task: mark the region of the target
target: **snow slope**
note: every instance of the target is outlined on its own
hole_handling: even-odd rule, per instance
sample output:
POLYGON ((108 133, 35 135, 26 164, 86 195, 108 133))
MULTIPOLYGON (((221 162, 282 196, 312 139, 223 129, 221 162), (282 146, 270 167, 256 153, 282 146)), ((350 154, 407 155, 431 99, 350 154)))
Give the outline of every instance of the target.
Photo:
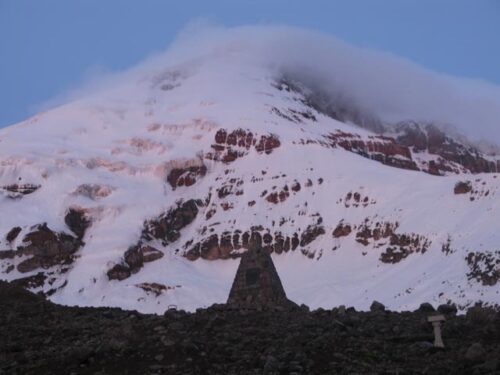
POLYGON ((364 157, 336 141, 334 135, 385 144, 394 142, 346 121, 341 122, 314 109, 299 90, 289 89, 267 65, 240 60, 237 54, 221 53, 203 61, 195 61, 141 74, 0 131, 0 255, 0 279, 17 280, 33 290, 46 292, 54 302, 71 305, 113 306, 160 314, 171 304, 189 310, 226 300, 238 263, 237 255, 244 249, 243 233, 257 233, 271 253, 289 298, 316 308, 343 304, 366 310, 375 298, 393 309, 411 309, 426 301, 437 304, 451 300, 463 308, 479 300, 493 305, 500 302, 500 234, 496 225, 500 217, 499 180, 496 173, 471 174, 465 169, 439 177, 425 172, 425 163, 436 156, 408 149, 419 170, 393 167, 394 160, 409 158, 390 150, 391 162, 383 149, 364 157), (38 225, 45 223, 53 233, 65 233, 77 238, 64 220, 70 208, 82 213, 91 223, 84 233, 81 246, 62 261, 38 248, 26 250, 38 225), (196 217, 178 230, 180 236, 172 241, 160 236, 145 236, 145 221, 153 221, 191 199, 198 200, 196 217), (126 250, 136 245, 151 247, 165 255, 136 267, 126 260, 126 250), (175 186, 173 171, 193 177, 188 186, 175 186), (458 181, 471 187, 461 194, 453 193, 458 181), (16 184, 34 186, 34 191, 24 195, 16 184), (120 264, 125 276, 114 276, 108 272, 120 264), (22 262, 37 256, 44 260, 19 267, 22 262), (8 233, 16 226, 22 230, 9 242, 8 233))

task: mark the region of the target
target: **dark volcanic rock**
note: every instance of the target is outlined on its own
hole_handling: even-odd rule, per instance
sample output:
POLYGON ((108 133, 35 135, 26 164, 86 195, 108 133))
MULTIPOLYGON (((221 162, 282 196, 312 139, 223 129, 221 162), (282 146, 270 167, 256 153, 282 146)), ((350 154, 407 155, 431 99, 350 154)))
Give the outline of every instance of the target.
MULTIPOLYGON (((488 320, 472 321, 468 315, 448 316, 443 328, 443 339, 447 350, 434 350, 432 325, 425 321, 426 315, 421 312, 385 313, 358 312, 351 308, 309 311, 305 307, 279 310, 235 310, 219 305, 189 313, 172 309, 162 316, 148 315, 112 308, 82 308, 55 305, 14 285, 0 281, 0 373, 9 375, 82 374, 130 375, 141 374, 202 374, 206 375, 297 374, 319 375, 332 374, 497 374, 499 369, 497 358, 500 351, 500 313, 492 312, 488 320)), ((151 289, 148 293, 167 293, 160 284, 137 286, 151 289)))
POLYGON ((6 238, 7 241, 10 242, 14 241, 17 237, 20 232, 21 232, 22 228, 20 227, 14 227, 7 233, 6 238))
POLYGON ((248 130, 238 129, 229 132, 225 129, 220 129, 216 132, 214 140, 215 142, 212 146, 213 152, 207 153, 206 158, 211 160, 220 161, 226 163, 230 163, 234 161, 238 158, 245 157, 252 147, 259 153, 270 154, 274 149, 279 148, 281 144, 278 137, 274 134, 262 135, 260 137, 248 130))
POLYGON ((200 178, 204 177, 207 172, 207 168, 204 164, 197 166, 193 166, 182 168, 176 168, 172 169, 167 177, 167 180, 174 190, 178 187, 183 186, 189 187, 195 183, 200 178))
POLYGON ((370 311, 373 312, 378 312, 385 311, 385 306, 381 303, 377 301, 373 301, 370 307, 370 311))
POLYGON ((64 264, 72 264, 75 254, 83 244, 81 240, 65 233, 53 232, 45 223, 34 227, 31 232, 26 235, 23 239, 23 244, 16 250, 16 255, 26 255, 30 257, 18 264, 17 269, 21 272, 28 272, 38 268, 42 268, 46 269, 55 265, 64 264))
POLYGON ((449 304, 441 304, 443 305, 439 305, 437 310, 441 313, 447 315, 455 315, 457 312, 457 308, 455 305, 449 304))
POLYGON ((301 234, 300 246, 305 246, 309 244, 315 240, 315 239, 321 235, 325 234, 325 231, 323 226, 311 225, 306 228, 306 230, 301 234))
POLYGON ((152 262, 161 258, 164 256, 164 253, 157 249, 151 246, 142 246, 140 250, 142 254, 143 260, 143 262, 152 262))
POLYGON ((0 251, 0 260, 3 259, 11 259, 15 257, 17 253, 15 250, 4 250, 0 251))
POLYGON ((435 311, 434 307, 429 303, 425 302, 419 306, 418 311, 424 313, 431 313, 435 312, 435 311))
POLYGON ((439 175, 445 172, 458 172, 453 164, 461 166, 472 173, 496 173, 500 165, 499 161, 495 161, 487 160, 483 154, 476 148, 462 144, 446 134, 436 126, 432 124, 421 124, 414 122, 407 122, 396 125, 396 129, 400 134, 397 138, 397 142, 406 147, 413 147, 418 152, 426 150, 432 155, 437 155, 442 159, 437 163, 432 163, 426 172, 439 175))
POLYGON ((130 277, 131 273, 131 271, 129 267, 121 264, 118 264, 114 266, 109 270, 108 269, 107 275, 110 280, 116 280, 120 281, 130 277))
POLYGON ((118 264, 112 267, 107 273, 109 279, 123 280, 131 276, 131 274, 137 273, 143 266, 145 262, 152 262, 161 258, 165 255, 162 252, 151 246, 138 244, 129 248, 124 255, 124 264, 118 264))
POLYGON ((484 284, 482 285, 492 286, 496 285, 500 279, 500 250, 495 251, 470 252, 465 259, 469 268, 467 275, 469 279, 473 279, 484 284))
POLYGON ((84 211, 84 210, 76 208, 70 208, 65 216, 65 222, 67 226, 71 229, 73 233, 75 233, 79 239, 83 238, 88 227, 90 226, 91 222, 84 211))
POLYGON ((180 238, 180 231, 189 224, 194 221, 199 211, 198 207, 202 206, 202 202, 199 200, 190 199, 190 200, 178 203, 176 207, 161 215, 157 218, 145 222, 142 237, 147 240, 150 240, 154 238, 162 240, 165 245, 175 241, 180 238))
POLYGON ((456 183, 454 187, 454 194, 466 194, 472 191, 472 185, 470 181, 460 181, 456 183))
POLYGON ((342 237, 347 236, 351 233, 352 229, 350 225, 341 223, 340 222, 334 230, 332 234, 334 238, 338 238, 342 237))
POLYGON ((129 268, 131 273, 135 273, 139 271, 140 268, 142 268, 144 262, 143 259, 143 255, 141 251, 139 246, 133 246, 126 251, 124 255, 124 260, 126 264, 127 264, 129 268))
POLYGON ((12 193, 16 194, 27 195, 32 193, 39 189, 42 186, 40 185, 35 184, 31 184, 27 183, 29 184, 15 184, 5 185, 1 187, 0 188, 12 193))
POLYGON ((480 343, 473 343, 467 350, 465 354, 465 358, 469 361, 474 362, 480 362, 484 360, 486 355, 486 351, 480 343))

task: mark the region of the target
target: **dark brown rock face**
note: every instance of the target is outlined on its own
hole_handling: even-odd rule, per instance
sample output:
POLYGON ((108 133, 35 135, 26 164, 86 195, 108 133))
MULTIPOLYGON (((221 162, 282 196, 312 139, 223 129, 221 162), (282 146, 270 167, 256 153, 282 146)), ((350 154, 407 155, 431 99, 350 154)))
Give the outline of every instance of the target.
POLYGON ((179 201, 176 207, 170 209, 156 218, 145 222, 141 237, 137 244, 130 247, 124 254, 122 261, 111 268, 107 273, 109 279, 123 280, 138 272, 143 266, 145 262, 151 262, 159 259, 164 256, 163 252, 149 245, 146 245, 147 241, 154 239, 160 239, 164 245, 166 245, 179 239, 181 235, 180 232, 186 226, 193 222, 199 212, 198 207, 203 205, 202 200, 194 200, 192 199, 185 202, 179 201))
POLYGON ((229 296, 227 303, 230 307, 239 308, 248 308, 253 309, 282 307, 295 305, 294 303, 287 299, 286 295, 269 253, 260 246, 253 245, 242 257, 229 296))
POLYGON ((76 252, 83 244, 81 240, 65 233, 60 233, 52 231, 46 224, 41 224, 25 236, 23 240, 24 246, 20 246, 16 251, 17 255, 29 255, 29 258, 18 264, 17 268, 21 272, 29 272, 38 268, 48 268, 60 264, 68 264, 72 263, 76 252))
POLYGON ((207 159, 219 161, 226 163, 230 163, 237 159, 246 155, 252 147, 254 149, 259 153, 270 154, 274 149, 278 148, 281 144, 278 137, 273 134, 257 136, 257 135, 248 130, 239 129, 229 132, 225 129, 219 129, 215 135, 215 142, 212 146, 213 152, 208 153, 206 156, 207 159))
POLYGON ((363 140, 359 135, 338 131, 335 133, 331 133, 326 136, 332 147, 340 147, 346 150, 367 158, 378 161, 387 165, 399 168, 413 170, 419 170, 418 166, 412 158, 412 153, 408 147, 398 144, 394 138, 383 136, 371 136, 369 140, 363 140))
POLYGON ((27 195, 32 193, 39 189, 42 185, 30 184, 13 184, 9 185, 5 185, 0 188, 3 189, 9 192, 16 194, 27 195))
POLYGON ((118 264, 111 268, 107 273, 109 279, 123 280, 138 272, 145 264, 143 263, 152 262, 161 258, 164 256, 163 252, 151 246, 138 244, 130 247, 125 253, 122 264, 118 264))
POLYGON ((202 205, 202 201, 190 199, 188 201, 179 203, 176 207, 161 215, 157 218, 145 222, 142 235, 143 239, 150 240, 154 238, 162 240, 165 245, 175 241, 180 238, 180 230, 182 229, 194 221, 198 213, 198 208, 202 205))
POLYGON ((164 256, 164 253, 157 249, 151 246, 141 246, 141 251, 143 259, 143 262, 152 262, 161 258, 164 256))
POLYGON ((433 174, 442 174, 445 172, 455 172, 455 168, 452 164, 457 164, 461 166, 472 173, 488 173, 497 172, 500 165, 500 161, 487 160, 481 152, 473 147, 465 145, 448 136, 436 126, 431 124, 421 124, 414 122, 407 122, 396 125, 396 129, 399 133, 396 140, 401 145, 407 147, 412 147, 415 152, 419 152, 427 150, 431 155, 437 155, 442 159, 437 163, 435 162, 429 165, 429 169, 426 172, 433 174))
POLYGON ((469 270, 467 274, 469 280, 473 279, 481 283, 486 286, 495 286, 500 280, 500 251, 475 252, 471 252, 467 255, 466 260, 469 270))
POLYGON ((454 194, 466 194, 472 191, 472 185, 470 181, 460 181, 456 183, 454 187, 454 194))
POLYGON ((130 268, 126 266, 121 264, 118 264, 114 266, 109 270, 108 269, 107 275, 110 280, 116 280, 120 281, 130 277, 131 273, 130 268))
MULTIPOLYGON (((193 261, 199 258, 210 260, 236 258, 242 255, 238 252, 233 252, 242 248, 247 248, 252 243, 256 243, 262 246, 266 251, 280 253, 296 250, 300 246, 306 246, 310 244, 320 236, 325 233, 323 226, 312 224, 307 227, 300 235, 296 232, 291 235, 286 235, 279 231, 271 232, 271 229, 266 229, 261 226, 253 226, 249 230, 243 231, 238 229, 233 231, 226 231, 221 234, 212 234, 193 244, 194 239, 186 242, 184 246, 185 251, 183 256, 193 261)), ((304 254, 310 256, 309 252, 305 251, 304 254)), ((320 217, 317 222, 322 220, 320 217)))
POLYGON ((174 190, 178 187, 183 186, 187 187, 192 185, 200 178, 204 177, 207 172, 207 168, 204 164, 199 166, 194 166, 183 168, 176 168, 171 171, 167 177, 167 180, 174 190))
POLYGON ((82 239, 91 222, 84 211, 81 209, 74 208, 70 208, 65 216, 65 222, 68 227, 76 234, 79 239, 82 239))
POLYGON ((332 234, 334 238, 338 238, 342 237, 347 236, 351 233, 352 229, 350 225, 349 224, 339 223, 335 229, 334 230, 332 234))
POLYGON ((7 241, 10 242, 14 241, 17 237, 20 232, 21 232, 22 228, 20 227, 14 227, 7 233, 6 238, 7 241))
POLYGON ((309 225, 306 229, 301 235, 300 246, 305 246, 309 244, 315 240, 318 236, 325 234, 325 231, 323 226, 313 225, 309 225))

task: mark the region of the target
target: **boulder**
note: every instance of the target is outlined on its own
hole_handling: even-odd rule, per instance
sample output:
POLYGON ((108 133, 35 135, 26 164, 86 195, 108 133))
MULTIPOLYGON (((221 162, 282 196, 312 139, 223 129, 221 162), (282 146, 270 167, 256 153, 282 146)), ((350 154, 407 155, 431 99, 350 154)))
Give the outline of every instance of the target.
POLYGON ((472 185, 470 181, 460 181, 456 183, 454 187, 454 194, 458 195, 459 194, 466 194, 472 191, 472 185))
POLYGON ((108 269, 107 275, 110 280, 116 280, 120 281, 130 277, 131 273, 130 269, 126 266, 121 264, 118 264, 114 266, 109 270, 108 269))
POLYGON ((430 303, 424 302, 419 307, 417 311, 423 313, 431 313, 435 312, 435 309, 430 303))
POLYGON ((163 252, 151 246, 147 245, 141 247, 140 250, 142 254, 143 262, 152 262, 161 258, 165 255, 163 252))
POLYGON ((486 355, 486 351, 485 350, 481 344, 476 342, 469 347, 466 352, 465 355, 466 360, 476 363, 484 361, 486 355))
POLYGON ((445 315, 456 315, 457 311, 457 307, 455 305, 449 304, 442 304, 438 306, 438 312, 445 315))
POLYGON ((370 311, 373 312, 381 312, 385 311, 386 308, 385 307, 383 304, 377 301, 373 301, 370 307, 370 311))

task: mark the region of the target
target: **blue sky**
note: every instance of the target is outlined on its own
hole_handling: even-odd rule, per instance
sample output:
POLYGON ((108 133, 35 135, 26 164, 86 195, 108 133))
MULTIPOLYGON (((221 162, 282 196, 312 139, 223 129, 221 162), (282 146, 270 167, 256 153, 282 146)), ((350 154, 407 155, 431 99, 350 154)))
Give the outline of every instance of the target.
POLYGON ((177 1, 155 0, 0 0, 0 127, 20 121, 31 115, 45 102, 84 82, 96 70, 121 70, 134 65, 152 53, 164 50, 186 24, 196 18, 206 18, 213 22, 229 26, 252 24, 283 24, 308 28, 332 34, 354 45, 387 51, 406 58, 434 70, 452 75, 481 79, 500 86, 500 1, 494 0, 291 0, 187 0, 177 1))

